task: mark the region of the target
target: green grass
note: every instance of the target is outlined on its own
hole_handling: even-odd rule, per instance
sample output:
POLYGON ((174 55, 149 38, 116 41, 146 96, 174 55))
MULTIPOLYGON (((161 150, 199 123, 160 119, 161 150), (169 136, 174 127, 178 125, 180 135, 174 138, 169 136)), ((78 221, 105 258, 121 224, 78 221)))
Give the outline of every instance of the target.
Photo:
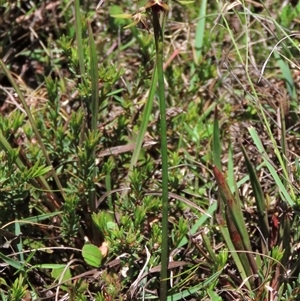
POLYGON ((77 300, 214 300, 298 300, 300 295, 299 222, 299 109, 297 19, 300 3, 288 4, 283 8, 278 1, 265 5, 250 3, 223 5, 219 2, 197 1, 188 3, 168 1, 169 10, 163 14, 164 3, 106 1, 96 10, 97 3, 63 0, 56 2, 35 0, 28 3, 2 3, 3 15, 0 46, 0 159, 0 300, 39 300, 44 298, 77 300))

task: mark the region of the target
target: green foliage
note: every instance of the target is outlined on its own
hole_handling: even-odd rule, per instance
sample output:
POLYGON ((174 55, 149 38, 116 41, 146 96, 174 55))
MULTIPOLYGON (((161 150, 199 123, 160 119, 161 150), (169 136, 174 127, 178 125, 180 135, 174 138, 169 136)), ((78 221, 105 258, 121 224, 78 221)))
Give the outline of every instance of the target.
POLYGON ((25 278, 20 275, 13 283, 11 287, 8 287, 7 293, 4 293, 3 290, 1 290, 2 300, 20 300, 26 296, 29 292, 27 290, 28 287, 27 287, 25 278))
MULTIPOLYGON (((125 20, 127 19, 117 18, 110 17, 110 24, 112 29, 114 30, 118 30, 120 26, 122 27, 126 25, 127 22, 125 20)), ((116 5, 111 5, 109 9, 109 15, 117 15, 122 13, 122 8, 120 6, 116 5)))
POLYGON ((65 267, 66 266, 54 266, 54 265, 50 268, 52 268, 51 276, 56 280, 59 280, 60 283, 64 283, 65 284, 60 287, 64 290, 68 290, 68 284, 72 283, 69 281, 72 276, 71 275, 70 269, 65 267))
POLYGON ((300 3, 299 1, 295 7, 293 7, 291 3, 289 3, 283 7, 280 16, 281 25, 284 27, 289 28, 295 18, 297 18, 300 12, 300 3))
POLYGON ((85 244, 82 250, 82 255, 86 263, 94 267, 99 267, 101 263, 102 259, 102 255, 100 250, 94 245, 88 243, 86 244, 85 244))
POLYGON ((170 262, 166 277, 169 289, 159 295, 165 300, 199 299, 215 301, 237 299, 262 301, 273 298, 278 292, 278 300, 299 300, 300 262, 298 254, 299 228, 299 187, 300 174, 298 146, 299 114, 297 100, 297 52, 296 34, 288 31, 296 29, 300 3, 289 3, 283 7, 278 1, 258 6, 252 3, 247 6, 204 1, 173 1, 168 8, 165 1, 146 1, 126 3, 104 1, 96 10, 95 3, 63 0, 57 2, 33 0, 25 4, 21 1, 3 4, 0 50, 1 57, 0 88, 1 107, 0 126, 0 252, 1 269, 0 294, 2 300, 41 299, 54 292, 61 300, 67 293, 70 300, 99 300, 158 299, 154 291, 159 287, 159 275, 163 267, 161 255, 170 262), (165 23, 158 23, 157 13, 168 9, 165 23))
POLYGON ((80 202, 79 196, 74 194, 72 194, 72 188, 70 189, 70 193, 66 194, 65 202, 63 206, 62 223, 62 234, 65 238, 69 239, 76 236, 77 232, 78 234, 80 218, 77 212, 80 202))
POLYGON ((93 214, 93 220, 101 232, 102 233, 107 237, 108 236, 117 228, 117 224, 114 221, 113 215, 111 213, 103 211, 96 213, 93 214))

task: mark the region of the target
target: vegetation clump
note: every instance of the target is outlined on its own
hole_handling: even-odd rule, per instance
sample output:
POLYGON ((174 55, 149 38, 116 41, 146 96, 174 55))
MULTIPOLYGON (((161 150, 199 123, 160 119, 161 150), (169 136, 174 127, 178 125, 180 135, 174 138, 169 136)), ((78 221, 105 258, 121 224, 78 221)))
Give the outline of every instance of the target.
POLYGON ((188 1, 102 1, 98 3, 62 0, 56 2, 33 0, 0 2, 1 15, 0 66, 0 292, 1 300, 194 300, 298 300, 300 295, 299 222, 299 92, 298 31, 300 5, 297 1, 261 3, 253 1, 226 3, 202 0, 188 1))

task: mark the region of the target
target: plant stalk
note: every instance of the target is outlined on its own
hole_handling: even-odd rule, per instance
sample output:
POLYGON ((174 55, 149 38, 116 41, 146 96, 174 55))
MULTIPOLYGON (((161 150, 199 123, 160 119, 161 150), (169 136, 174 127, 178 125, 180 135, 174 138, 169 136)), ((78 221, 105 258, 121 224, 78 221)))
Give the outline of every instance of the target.
POLYGON ((167 143, 166 109, 165 96, 164 83, 163 60, 163 34, 159 19, 159 12, 154 8, 152 9, 153 17, 153 24, 155 41, 156 51, 156 61, 158 81, 158 94, 159 98, 160 120, 161 142, 162 164, 162 240, 161 263, 160 286, 160 301, 167 301, 167 289, 168 267, 169 254, 168 249, 168 166, 167 143))

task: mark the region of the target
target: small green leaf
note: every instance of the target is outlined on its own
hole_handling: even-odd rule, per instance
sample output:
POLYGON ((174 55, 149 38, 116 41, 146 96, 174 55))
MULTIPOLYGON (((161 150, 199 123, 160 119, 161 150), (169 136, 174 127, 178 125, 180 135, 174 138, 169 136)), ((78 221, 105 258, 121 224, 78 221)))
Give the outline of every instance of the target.
POLYGON ((86 263, 94 267, 99 267, 101 263, 102 259, 102 255, 100 250, 99 249, 99 248, 94 245, 88 243, 86 244, 85 244, 82 250, 82 255, 86 263))
POLYGON ((52 269, 52 270, 56 269, 60 269, 65 267, 65 264, 39 264, 34 266, 32 266, 40 269, 52 269))
POLYGON ((57 268, 53 268, 51 274, 52 277, 56 279, 60 279, 61 281, 62 282, 67 281, 72 278, 72 276, 69 268, 65 269, 65 267, 61 267, 57 268))
POLYGON ((102 211, 98 213, 93 213, 92 217, 94 222, 98 228, 103 234, 107 234, 112 230, 117 228, 117 224, 115 223, 113 214, 109 213, 111 212, 102 211))
POLYGON ((7 286, 8 286, 5 279, 4 278, 0 278, 0 285, 7 286))
POLYGON ((210 297, 210 300, 213 301, 222 301, 222 298, 215 292, 211 289, 208 289, 207 292, 210 297))
POLYGON ((132 18, 132 15, 127 13, 123 13, 123 11, 121 7, 117 5, 111 5, 109 11, 109 13, 110 17, 109 22, 112 27, 118 26, 117 27, 121 26, 122 27, 127 24, 127 21, 123 19, 128 19, 132 18))
POLYGON ((132 18, 132 15, 130 14, 123 13, 125 14, 117 14, 111 15, 111 17, 116 18, 124 19, 128 19, 132 18))
POLYGON ((182 5, 186 5, 194 3, 196 1, 177 1, 182 5))
POLYGON ((281 17, 280 15, 281 22, 284 27, 289 27, 291 24, 293 20, 297 15, 297 11, 293 8, 291 4, 287 4, 289 5, 284 6, 281 12, 281 17))

